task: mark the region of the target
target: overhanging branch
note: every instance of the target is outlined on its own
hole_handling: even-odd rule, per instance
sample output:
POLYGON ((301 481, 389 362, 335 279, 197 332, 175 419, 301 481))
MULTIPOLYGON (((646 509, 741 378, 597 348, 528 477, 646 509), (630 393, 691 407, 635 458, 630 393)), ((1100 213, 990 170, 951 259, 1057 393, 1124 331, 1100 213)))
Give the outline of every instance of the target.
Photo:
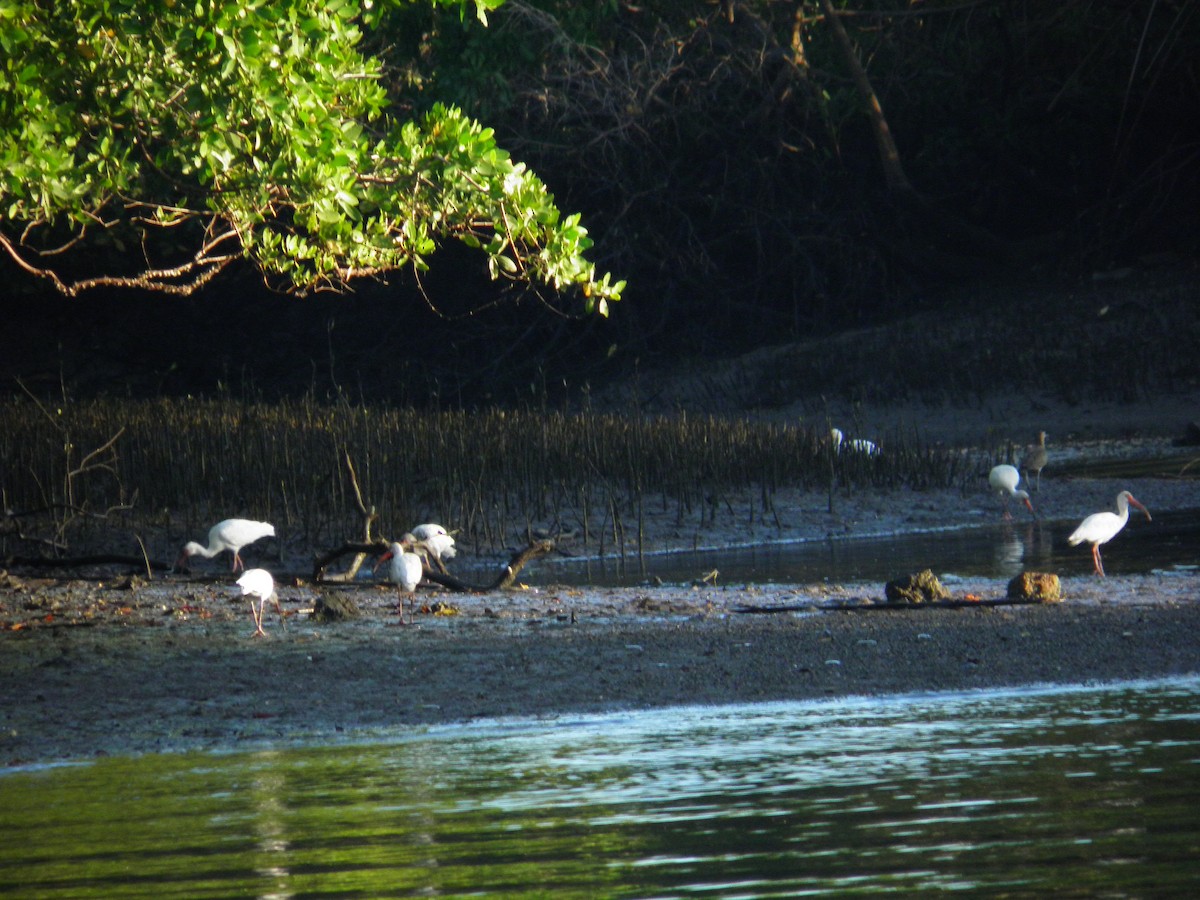
POLYGON ((169 268, 148 268, 137 274, 126 276, 106 275, 66 281, 53 269, 40 267, 30 262, 7 236, 0 231, 0 244, 17 266, 30 275, 48 282, 61 294, 74 298, 86 291, 98 288, 130 288, 182 296, 191 295, 206 285, 230 264, 242 256, 236 253, 208 255, 208 249, 231 235, 223 235, 216 240, 208 241, 192 260, 180 266, 169 268))

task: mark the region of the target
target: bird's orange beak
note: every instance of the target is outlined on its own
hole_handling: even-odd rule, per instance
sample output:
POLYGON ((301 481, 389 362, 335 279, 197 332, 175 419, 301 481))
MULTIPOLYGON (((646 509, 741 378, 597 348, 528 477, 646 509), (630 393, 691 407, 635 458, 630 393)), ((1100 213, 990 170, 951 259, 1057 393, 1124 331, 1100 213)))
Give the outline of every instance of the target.
POLYGON ((378 568, 385 562, 391 559, 393 556, 392 552, 389 550, 379 557, 372 570, 373 573, 377 572, 378 568))
POLYGON ((1134 505, 1144 513, 1148 521, 1152 521, 1151 515, 1145 506, 1131 496, 1129 499, 1130 504, 1134 505))

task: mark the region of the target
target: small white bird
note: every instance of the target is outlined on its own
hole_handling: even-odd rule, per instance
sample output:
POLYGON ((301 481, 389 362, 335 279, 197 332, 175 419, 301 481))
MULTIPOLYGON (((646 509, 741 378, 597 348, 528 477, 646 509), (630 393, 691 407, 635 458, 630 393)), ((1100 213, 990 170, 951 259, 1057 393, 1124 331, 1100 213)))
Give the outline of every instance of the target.
POLYGON ((835 452, 840 452, 844 443, 851 451, 869 456, 879 455, 880 449, 877 444, 869 440, 860 438, 852 439, 846 442, 842 431, 836 427, 831 429, 830 434, 834 447, 835 452))
POLYGON ((1004 517, 1006 521, 1012 518, 1009 509, 1009 502, 1012 497, 1022 500, 1032 514, 1034 512, 1029 495, 1026 491, 1018 489, 1020 478, 1020 473, 1013 465, 1001 464, 992 468, 989 474, 989 483, 993 490, 997 491, 1004 499, 1004 517))
POLYGON ((411 550, 418 544, 412 533, 405 533, 399 542, 393 542, 387 552, 380 557, 375 566, 375 571, 385 562, 390 561, 389 580, 400 588, 401 592, 399 611, 403 622, 406 596, 411 599, 423 576, 424 568, 421 556, 411 550))
POLYGON ((256 568, 247 571, 236 581, 241 590, 241 595, 248 598, 256 629, 252 637, 266 637, 265 632, 262 627, 264 607, 268 599, 273 601, 282 621, 284 615, 275 591, 274 579, 266 569, 256 568), (257 610, 253 601, 256 596, 260 600, 257 610))
POLYGON ((1067 539, 1071 547, 1086 542, 1091 542, 1095 573, 1101 576, 1105 576, 1100 553, 1100 545, 1108 542, 1120 532, 1127 523, 1130 503, 1138 508, 1145 514, 1148 521, 1152 521, 1150 512, 1126 490, 1119 493, 1116 498, 1117 512, 1104 511, 1087 516, 1067 539))
POLYGON ((216 524, 209 530, 207 547, 195 542, 185 544, 175 565, 176 570, 184 568, 189 557, 196 555, 211 558, 226 550, 231 550, 233 558, 233 573, 245 568, 240 556, 240 549, 265 537, 275 537, 275 527, 268 523, 242 519, 227 519, 216 524))
POLYGON ((445 571, 444 561, 456 557, 455 540, 442 525, 433 523, 420 524, 411 530, 411 534, 415 540, 424 546, 439 568, 445 571))

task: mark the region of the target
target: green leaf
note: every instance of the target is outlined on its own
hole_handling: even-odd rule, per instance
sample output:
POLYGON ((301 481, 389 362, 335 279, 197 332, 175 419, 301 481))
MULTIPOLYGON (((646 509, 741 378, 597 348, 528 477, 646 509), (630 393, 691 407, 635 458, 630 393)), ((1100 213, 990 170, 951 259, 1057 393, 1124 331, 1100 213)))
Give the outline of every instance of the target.
MULTIPOLYGON (((130 0, 76 0, 46 17, 37 5, 0 2, 0 206, 7 226, 57 247, 62 235, 50 233, 49 222, 77 223, 84 252, 97 218, 133 226, 177 255, 181 236, 213 228, 238 233, 242 251, 260 270, 290 279, 298 290, 320 283, 343 287, 340 272, 367 269, 383 272, 425 267, 443 238, 453 237, 486 256, 492 276, 527 279, 561 289, 577 286, 589 297, 616 300, 621 287, 598 278, 584 254, 591 244, 577 214, 562 215, 541 180, 496 143, 494 132, 454 107, 437 104, 415 119, 389 107, 379 61, 363 55, 361 27, 383 21, 378 8, 394 1, 263 0, 154 4, 153 16, 130 0)), ((431 6, 486 17, 502 0, 426 0, 431 6)))

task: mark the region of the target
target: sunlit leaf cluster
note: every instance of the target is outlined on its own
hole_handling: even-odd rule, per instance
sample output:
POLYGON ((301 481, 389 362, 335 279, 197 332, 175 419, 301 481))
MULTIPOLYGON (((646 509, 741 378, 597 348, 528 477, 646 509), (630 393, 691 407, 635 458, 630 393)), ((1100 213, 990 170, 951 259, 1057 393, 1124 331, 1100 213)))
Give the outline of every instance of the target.
MULTIPOLYGON (((144 287, 196 283, 236 259, 247 257, 274 283, 294 290, 341 289, 356 277, 424 266, 443 240, 460 240, 484 252, 491 275, 582 292, 589 308, 603 311, 622 289, 584 257, 592 242, 576 216, 562 216, 542 181, 497 146, 492 133, 451 105, 439 104, 417 118, 395 116, 381 80, 381 62, 359 50, 364 28, 377 21, 379 5, 368 0, 153 0, 81 0, 70 5, 28 0, 0 4, 0 241, 20 266, 74 294, 78 286, 55 274, 46 252, 81 236, 132 231, 146 249, 144 287)), ((433 0, 431 4, 485 17, 501 0, 433 0)))

